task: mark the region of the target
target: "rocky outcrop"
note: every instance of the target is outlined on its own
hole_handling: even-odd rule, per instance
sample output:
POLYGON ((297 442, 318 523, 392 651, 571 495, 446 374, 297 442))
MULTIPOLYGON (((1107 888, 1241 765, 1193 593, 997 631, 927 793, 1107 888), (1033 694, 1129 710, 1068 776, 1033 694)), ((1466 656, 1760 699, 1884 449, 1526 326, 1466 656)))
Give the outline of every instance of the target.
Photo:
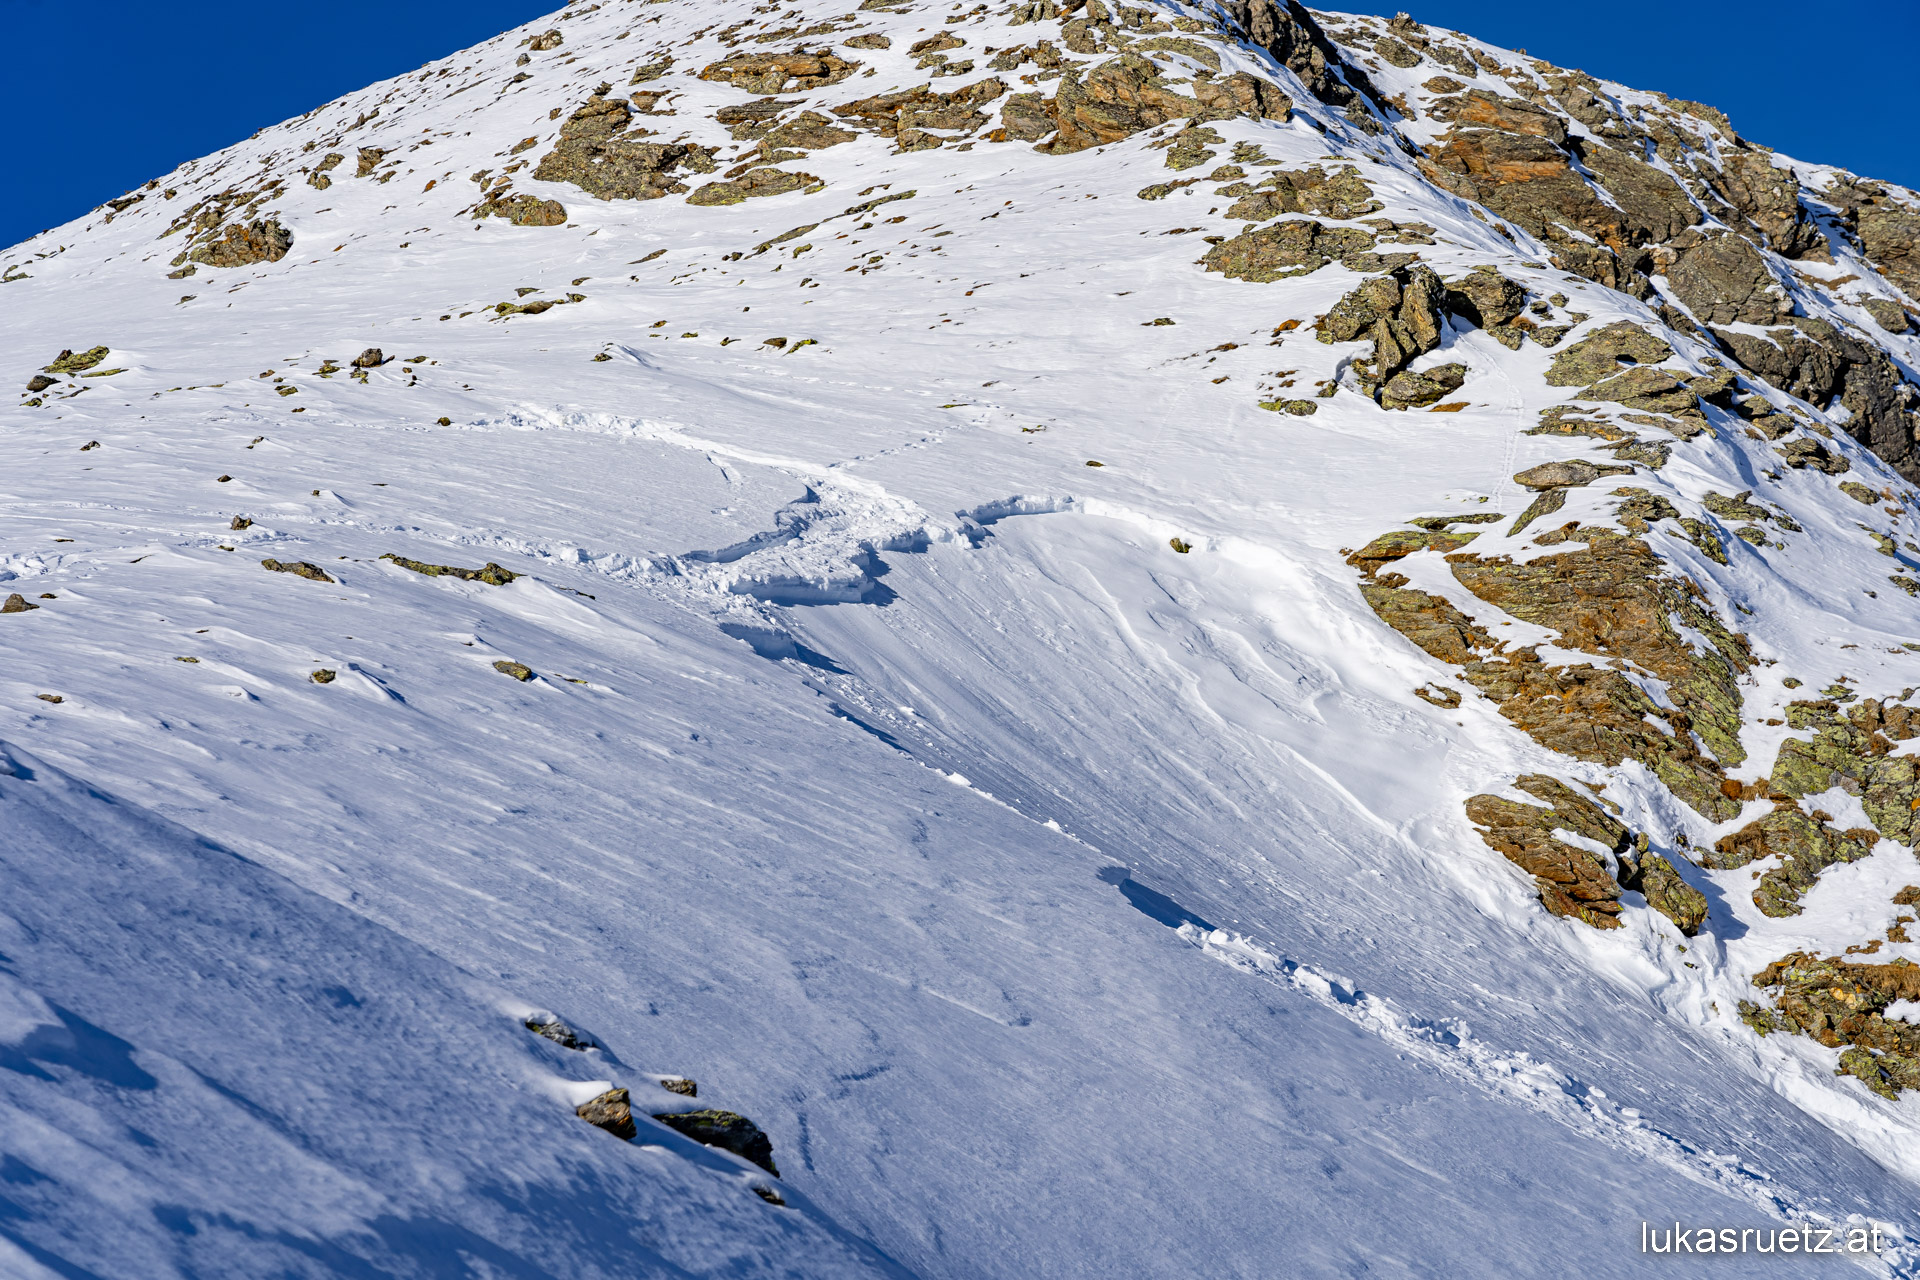
POLYGON ((1461 279, 1447 282, 1447 308, 1492 336, 1510 349, 1518 349, 1524 340, 1524 331, 1514 327, 1512 322, 1521 316, 1526 306, 1526 290, 1488 264, 1476 267, 1461 279))
POLYGON ((632 1141, 637 1135, 637 1127, 633 1118, 629 1091, 623 1088, 615 1088, 597 1096, 575 1108, 579 1117, 625 1141, 632 1141))
POLYGON ((1686 881, 1667 858, 1651 850, 1646 835, 1637 836, 1634 848, 1619 854, 1620 870, 1617 878, 1623 889, 1642 893, 1649 906, 1672 921, 1684 936, 1696 936, 1708 917, 1709 905, 1705 895, 1686 881))
POLYGON ((812 191, 822 189, 826 184, 814 175, 770 166, 764 166, 750 170, 735 180, 704 184, 687 196, 687 204, 706 206, 736 204, 749 198, 773 196, 796 191, 812 191))
POLYGON ((1866 309, 1880 328, 1896 335, 1905 334, 1913 328, 1913 319, 1902 305, 1890 299, 1871 297, 1862 299, 1860 304, 1866 309))
POLYGON ((427 576, 447 576, 466 581, 476 581, 490 585, 507 585, 520 576, 492 562, 477 570, 453 566, 432 564, 385 553, 379 559, 391 562, 400 567, 427 576))
POLYGON ((1763 859, 1778 858, 1781 864, 1764 872, 1752 896, 1756 905, 1768 916, 1779 918, 1801 914, 1800 900, 1827 867, 1867 857, 1879 837, 1870 829, 1839 831, 1830 826, 1830 816, 1818 810, 1809 815, 1790 799, 1776 799, 1774 810, 1719 840, 1703 859, 1710 868, 1732 870, 1763 859))
POLYGON ((308 184, 320 190, 328 190, 332 184, 329 172, 345 160, 344 154, 337 152, 329 152, 309 171, 308 184))
MULTIPOLYGON (((49 374, 71 374, 83 372, 96 367, 112 350, 105 346, 97 346, 81 353, 76 353, 70 349, 64 350, 43 371, 49 374)), ((29 388, 35 390, 42 388, 29 388)))
POLYGON ((782 54, 736 54, 706 67, 699 72, 699 79, 724 82, 751 94, 762 95, 808 91, 839 83, 860 67, 860 63, 843 59, 824 48, 812 52, 802 49, 782 54))
POLYGON ((1483 841, 1533 877, 1543 905, 1553 914, 1576 919, 1597 928, 1619 928, 1622 891, 1641 891, 1650 906, 1667 916, 1687 936, 1694 936, 1706 919, 1709 907, 1704 896, 1685 881, 1667 859, 1596 804, 1557 779, 1533 773, 1516 779, 1514 786, 1546 804, 1541 807, 1481 794, 1466 800, 1467 817, 1479 828, 1483 841), (1559 838, 1561 830, 1603 846, 1612 854, 1621 873, 1616 877, 1605 856, 1559 838))
POLYGON ((1794 317, 1791 326, 1766 330, 1766 337, 1729 329, 1714 329, 1714 335, 1742 366, 1782 390, 1826 409, 1836 400, 1850 412, 1846 432, 1910 479, 1920 478, 1920 453, 1915 450, 1915 436, 1920 430, 1920 389, 1906 381, 1900 369, 1882 349, 1816 318, 1794 317))
POLYGON ((1355 228, 1329 227, 1312 220, 1288 220, 1281 223, 1251 228, 1212 248, 1203 259, 1207 271, 1219 271, 1231 278, 1257 282, 1270 282, 1312 273, 1332 261, 1347 261, 1358 271, 1365 266, 1362 255, 1370 255, 1375 243, 1374 235, 1355 228))
POLYGON ((1880 1096, 1896 1100, 1903 1089, 1920 1089, 1920 1029, 1901 1018, 1886 1018, 1886 1009, 1897 1001, 1920 999, 1920 967, 1900 958, 1889 964, 1858 964, 1797 951, 1771 963, 1752 979, 1756 987, 1774 992, 1774 1007, 1769 1009, 1747 1001, 1740 1004, 1741 1019, 1763 1036, 1776 1031, 1805 1035, 1830 1048, 1841 1048, 1838 1074, 1852 1075, 1880 1096))
POLYGON ((1363 72, 1344 60, 1307 10, 1293 0, 1228 0, 1227 11, 1252 43, 1264 49, 1298 78, 1317 99, 1333 106, 1366 108, 1362 94, 1372 89, 1363 72))
POLYGON ((1686 197, 1664 176, 1623 156, 1605 162, 1631 179, 1635 197, 1629 202, 1604 202, 1572 166, 1572 155, 1555 139, 1563 130, 1508 99, 1499 99, 1503 106, 1471 114, 1481 123, 1451 130, 1430 152, 1420 169, 1439 186, 1478 202, 1530 232, 1557 245, 1556 266, 1643 298, 1651 290, 1643 272, 1650 259, 1642 246, 1680 215, 1686 197))
POLYGON ((1262 222, 1287 213, 1301 213, 1338 220, 1356 219, 1378 211, 1384 207, 1354 166, 1346 166, 1330 174, 1317 166, 1296 172, 1277 170, 1250 188, 1238 183, 1222 189, 1221 195, 1246 191, 1225 211, 1228 218, 1262 222))
POLYGON ((1883 273, 1910 296, 1920 297, 1920 208, 1915 208, 1880 185, 1869 181, 1848 178, 1838 181, 1823 193, 1839 213, 1845 226, 1856 238, 1864 255, 1883 273))
POLYGON ((1740 811, 1726 792, 1725 770, 1745 759, 1738 735, 1742 702, 1737 680, 1754 662, 1744 639, 1722 625, 1690 581, 1667 575, 1659 558, 1638 538, 1575 524, 1538 538, 1547 545, 1586 544, 1580 549, 1518 562, 1455 550, 1446 557, 1455 579, 1475 597, 1556 633, 1555 645, 1605 658, 1608 664, 1549 665, 1531 648, 1509 649, 1447 600, 1409 588, 1405 575, 1380 570, 1397 559, 1472 535, 1400 531, 1377 540, 1348 558, 1363 573, 1362 595, 1382 620, 1434 657, 1460 667, 1462 678, 1495 703, 1500 714, 1546 747, 1574 758, 1613 766, 1631 758, 1644 764, 1682 801, 1713 821, 1727 821, 1740 811), (1627 671, 1664 682, 1670 707, 1655 701, 1627 671), (1707 641, 1701 649, 1688 642, 1692 634, 1707 641))
POLYGON ((1429 267, 1417 265, 1364 281, 1315 323, 1316 336, 1320 342, 1333 343, 1368 338, 1374 343, 1371 356, 1354 360, 1351 365, 1362 388, 1392 409, 1430 403, 1464 383, 1465 367, 1456 365, 1427 375, 1402 375, 1413 359, 1440 346, 1444 334, 1447 288, 1429 267))
POLYGON ((188 255, 193 262, 219 268, 233 268, 264 262, 273 262, 283 259, 293 244, 293 234, 273 219, 257 219, 245 225, 228 224, 222 236, 199 243, 188 255))
POLYGON ((1450 362, 1421 371, 1404 371, 1392 376, 1380 386, 1378 400, 1382 407, 1392 410, 1402 410, 1435 404, 1461 388, 1466 380, 1467 366, 1458 362, 1450 362))
POLYGON ((1207 114, 1198 100, 1178 93, 1166 85, 1154 63, 1134 53, 1124 53, 1079 75, 1070 70, 1063 73, 1054 99, 1046 105, 1058 133, 1038 148, 1053 154, 1066 154, 1113 142, 1172 121, 1207 114))
POLYGON ((1811 739, 1789 738, 1780 748, 1770 779, 1772 790, 1790 798, 1815 795, 1837 787, 1857 797, 1880 835, 1903 844, 1920 845, 1920 759, 1895 753, 1897 743, 1920 737, 1920 713, 1900 703, 1886 703, 1870 698, 1848 704, 1831 698, 1791 702, 1786 709, 1787 725, 1796 730, 1812 730, 1811 739))
POLYGON ((289 573, 317 582, 334 583, 334 579, 318 566, 310 562, 282 562, 276 559, 269 558, 261 560, 262 567, 270 571, 289 573))
POLYGON ((1487 844, 1533 877, 1542 903, 1551 914, 1577 919, 1596 928, 1619 928, 1621 888, 1603 856, 1557 838, 1560 828, 1599 843, 1617 855, 1632 843, 1629 830, 1559 780, 1531 773, 1516 779, 1515 786, 1547 804, 1541 807, 1483 794, 1468 798, 1465 811, 1487 844))
POLYGON ((754 1122, 736 1113, 720 1110, 704 1109, 690 1112, 668 1112, 654 1115, 653 1119, 698 1142, 733 1152, 776 1177, 780 1176, 774 1161, 771 1140, 754 1122))
POLYGON ((1617 373, 1628 366, 1659 363, 1673 355, 1669 344, 1633 322, 1621 320, 1594 330, 1586 337, 1557 353, 1544 379, 1549 385, 1567 387, 1589 386, 1617 373))
POLYGON ((1455 577, 1474 594, 1514 616, 1555 630, 1562 647, 1622 661, 1665 682, 1680 714, 1722 765, 1734 766, 1746 758, 1739 741, 1741 699, 1737 678, 1754 664, 1745 640, 1725 628, 1690 582, 1666 576, 1662 562, 1642 541, 1600 529, 1581 529, 1568 536, 1586 543, 1582 549, 1520 562, 1458 554, 1448 557, 1455 577), (1685 627, 1708 641, 1699 649, 1681 634, 1685 627))
MULTIPOLYGON (((833 113, 848 123, 898 141, 902 150, 921 150, 940 145, 943 139, 930 131, 969 136, 990 123, 983 108, 1007 94, 1007 85, 997 78, 987 78, 946 94, 922 87, 856 100, 833 108, 833 113)), ((1042 107, 1043 123, 1037 136, 1052 132, 1053 123, 1042 107)), ((1016 95, 1024 99, 1037 99, 1039 95, 1016 95)), ((1015 111, 1011 101, 1006 110, 1015 111)))
POLYGON ((1792 304, 1764 258, 1748 240, 1737 235, 1725 234, 1706 238, 1679 255, 1665 273, 1676 297, 1700 320, 1711 325, 1738 323, 1765 325, 1792 311, 1792 304))
POLYGON ((1722 166, 1717 175, 1709 168, 1704 176, 1713 189, 1758 231, 1769 249, 1791 259, 1825 254, 1825 241, 1799 198, 1799 183, 1792 173, 1775 166, 1764 152, 1731 149, 1722 154, 1722 166))
POLYGON ((653 199, 689 190, 678 172, 710 173, 716 168, 710 149, 697 144, 641 142, 645 130, 628 131, 634 114, 627 103, 595 94, 564 123, 554 149, 544 156, 532 175, 539 180, 570 184, 600 199, 653 199))
POLYGON ((475 207, 474 216, 481 218, 492 217, 504 218, 515 226, 549 227, 563 225, 567 219, 567 211, 559 201, 541 199, 527 194, 514 194, 501 198, 488 198, 475 207))

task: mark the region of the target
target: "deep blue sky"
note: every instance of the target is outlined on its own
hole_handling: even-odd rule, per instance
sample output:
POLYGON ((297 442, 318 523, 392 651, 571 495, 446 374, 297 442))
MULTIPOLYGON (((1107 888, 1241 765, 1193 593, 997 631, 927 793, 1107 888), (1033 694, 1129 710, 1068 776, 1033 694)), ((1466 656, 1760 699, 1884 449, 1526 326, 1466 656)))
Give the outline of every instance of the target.
MULTIPOLYGON (((0 247, 59 224, 175 166, 381 78, 399 74, 559 7, 558 0, 338 0, 318 7, 95 0, 76 21, 71 0, 0 0, 10 50, 0 84, 0 118, 13 121, 16 158, 0 188, 0 247)), ((1636 86, 1723 108, 1744 136, 1804 159, 1840 164, 1872 176, 1920 187, 1920 109, 1914 60, 1920 45, 1920 3, 1915 0, 1694 0, 1613 0, 1608 4, 1542 4, 1535 0, 1402 0, 1419 19, 1636 86)), ((1333 6, 1390 15, 1399 6, 1347 3, 1333 6)))

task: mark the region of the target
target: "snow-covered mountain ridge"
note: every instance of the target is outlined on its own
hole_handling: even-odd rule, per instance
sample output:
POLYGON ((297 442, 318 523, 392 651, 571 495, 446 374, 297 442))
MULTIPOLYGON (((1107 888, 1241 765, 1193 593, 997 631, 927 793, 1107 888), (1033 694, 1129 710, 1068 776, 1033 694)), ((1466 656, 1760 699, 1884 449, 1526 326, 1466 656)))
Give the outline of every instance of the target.
POLYGON ((0 256, 0 350, 24 391, 4 412, 0 809, 8 890, 0 906, 0 1271, 32 1275, 1556 1275, 1706 1269, 1640 1255, 1640 1222, 1879 1224, 1894 1243, 1870 1270, 1917 1271, 1915 828, 1920 549, 1914 502, 1920 195, 1757 148, 1714 110, 1583 76, 1439 29, 1272 4, 796 6, 637 1, 580 6, 268 130, 0 256), (760 1167, 711 1138, 745 1116, 772 1141, 760 1167))

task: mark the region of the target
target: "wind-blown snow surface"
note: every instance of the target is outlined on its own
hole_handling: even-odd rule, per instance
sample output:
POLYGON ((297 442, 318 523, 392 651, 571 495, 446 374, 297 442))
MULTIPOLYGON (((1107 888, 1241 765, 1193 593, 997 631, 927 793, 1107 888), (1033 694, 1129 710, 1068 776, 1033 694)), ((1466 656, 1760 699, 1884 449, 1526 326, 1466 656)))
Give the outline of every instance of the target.
MULTIPOLYGON (((609 4, 562 21, 568 42, 510 85, 520 31, 272 130, 162 181, 182 195, 51 232, 10 254, 0 352, 21 379, 65 348, 109 344, 116 373, 73 399, 0 412, 0 585, 43 606, 1 619, 0 1272, 25 1276, 1216 1276, 1721 1274, 1703 1260, 1641 1257, 1640 1220, 1735 1226, 1870 1218, 1900 1241, 1876 1270, 1915 1274, 1915 1111, 1831 1078, 1832 1052, 1734 1021, 1750 972, 1795 946, 1827 946, 1915 873, 1904 849, 1831 870, 1794 921, 1760 917, 1739 873, 1698 873, 1714 922, 1689 945, 1638 901, 1614 934, 1545 916, 1527 882, 1463 823, 1460 799, 1533 767, 1608 783, 1640 828, 1717 835, 1638 774, 1554 758, 1476 702, 1446 713, 1410 697, 1437 669, 1366 610, 1339 552, 1420 511, 1518 508, 1511 474, 1570 445, 1518 434, 1547 402, 1545 351, 1507 352, 1463 329, 1436 355, 1473 366, 1458 415, 1391 415, 1348 393, 1301 420, 1257 409, 1253 383, 1336 376, 1340 351, 1273 328, 1326 310, 1354 281, 1344 267, 1266 287, 1203 274, 1183 225, 1231 232, 1202 198, 1132 199, 1165 172, 1147 137, 1063 158, 1011 145, 897 154, 871 137, 807 158, 827 189, 724 207, 605 202, 525 180, 569 209, 565 227, 469 221, 466 177, 560 116, 657 47, 709 61, 693 30, 749 16, 744 4, 609 4), (167 280, 175 211, 266 166, 292 178, 308 141, 390 149, 404 173, 291 188, 275 207, 296 245, 279 263, 167 280), (788 1208, 762 1203, 748 1165, 652 1126, 629 1146, 570 1115, 589 1089, 682 1073, 772 1134, 788 1208), (409 574, 381 554, 524 573, 506 587, 409 574), (527 1013, 551 1010, 607 1046, 583 1057, 525 1032, 527 1013), (362 384, 314 372, 376 344, 396 358, 362 384), (499 320, 516 287, 586 300, 499 320), (319 563, 334 584, 263 572, 262 557, 319 563), (754 246, 810 221, 821 227, 767 254, 754 246), (910 190, 868 219, 833 214, 910 190)), ((1662 545, 1720 604, 1751 599, 1755 647, 1816 687, 1840 673, 1898 688, 1920 607, 1896 593, 1826 477, 1791 471, 1764 491, 1809 531, 1764 559, 1737 543, 1726 568, 1662 545)), ((1436 269, 1491 262, 1605 322, 1641 304, 1544 268, 1325 111, 1320 123, 1218 122, 1290 162, 1350 154, 1397 217, 1437 227, 1436 269)), ((1763 448, 1725 430, 1636 481, 1688 496, 1760 486, 1763 448)), ((903 45, 938 22, 878 13, 897 46, 834 99, 913 82, 903 45)), ((1788 696, 1769 674, 1749 689, 1749 750, 1771 756, 1754 719, 1788 696)), ((674 73, 690 122, 738 92, 674 73)), ((1864 451, 1837 443, 1875 485, 1898 482, 1864 451)), ((989 17, 968 38, 1013 43, 989 17)))

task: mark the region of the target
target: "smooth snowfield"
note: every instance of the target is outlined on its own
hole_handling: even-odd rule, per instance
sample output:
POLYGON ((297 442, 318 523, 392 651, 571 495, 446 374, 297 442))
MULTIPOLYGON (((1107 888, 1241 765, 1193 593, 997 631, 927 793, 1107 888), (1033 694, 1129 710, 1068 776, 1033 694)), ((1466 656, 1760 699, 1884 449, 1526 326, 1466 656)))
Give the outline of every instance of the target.
MULTIPOLYGON (((1760 916, 1744 872, 1698 872, 1714 923, 1689 941, 1630 894, 1627 928, 1605 935, 1544 914, 1527 879, 1472 834, 1460 801, 1532 769, 1607 785, 1638 830, 1718 836, 1637 769, 1577 765, 1534 746, 1477 698, 1444 712, 1410 693, 1448 674, 1371 615, 1341 554, 1415 514, 1520 510, 1513 472, 1583 446, 1519 434, 1560 394, 1538 384, 1551 355, 1460 329, 1425 363, 1468 362, 1465 412, 1387 414, 1347 389, 1300 419, 1256 407, 1287 376, 1306 394, 1354 354, 1275 327, 1325 312, 1356 280, 1343 266, 1268 286, 1203 273, 1199 230, 1231 233, 1202 189, 1146 203, 1132 193, 1168 175, 1148 136, 1064 158, 1007 145, 899 154, 870 137, 807 158, 828 189, 719 207, 608 202, 521 178, 568 208, 564 227, 473 223, 468 178, 660 47, 691 68, 720 54, 692 36, 750 6, 616 3, 543 22, 270 130, 163 183, 183 195, 57 229, 4 256, 30 274, 0 291, 0 357, 20 383, 64 349, 110 345, 112 374, 70 399, 0 411, 0 586, 41 606, 0 623, 0 1276, 886 1276, 1027 1278, 1828 1274, 1845 1263, 1641 1256, 1639 1226, 1879 1222, 1896 1242, 1874 1273, 1920 1274, 1915 1103, 1874 1099, 1809 1040, 1757 1039, 1732 1015, 1753 971, 1796 946, 1838 949, 1920 868, 1897 846, 1828 874, 1793 921, 1760 916), (631 1146, 574 1118, 580 1088, 682 1074, 772 1135, 786 1209, 762 1202, 752 1166, 651 1125, 631 1146), (266 168, 291 177, 278 214, 297 238, 281 262, 167 280, 180 204, 266 168), (297 173, 324 146, 386 146, 408 172, 311 189, 297 173), (409 573, 381 555, 524 574, 505 587, 409 573), (554 1013, 606 1046, 574 1054, 524 1030, 529 1013, 554 1013), (514 86, 516 41, 559 22, 568 43, 514 86), (359 382, 317 371, 373 345, 395 359, 359 382), (500 319, 519 288, 586 300, 500 319), (262 558, 315 563, 333 583, 265 571, 262 558), (911 190, 867 219, 843 210, 911 190)), ((1669 538, 1659 548, 1775 659, 1746 692, 1753 755, 1790 673, 1816 688, 1848 673, 1873 697, 1920 681, 1920 613, 1823 475, 1769 470, 1765 449, 1727 428, 1630 482, 1689 497, 1758 488, 1808 530, 1765 558, 1735 540, 1722 567, 1669 538)), ((1333 152, 1362 164, 1393 214, 1440 230, 1424 257, 1448 276, 1487 261, 1605 322, 1646 308, 1537 263, 1327 112, 1322 129, 1241 119, 1213 126, 1297 166, 1333 152)), ((898 47, 822 101, 923 81, 901 51, 932 18, 877 14, 898 47)), ((675 72, 688 128, 739 92, 675 72)), ((1863 450, 1836 441, 1875 487, 1898 481, 1863 450)), ((1607 520, 1602 486, 1554 519, 1607 520)), ((1498 525, 1475 548, 1526 555, 1498 525)), ((1013 44, 996 17, 967 38, 1013 44)))

